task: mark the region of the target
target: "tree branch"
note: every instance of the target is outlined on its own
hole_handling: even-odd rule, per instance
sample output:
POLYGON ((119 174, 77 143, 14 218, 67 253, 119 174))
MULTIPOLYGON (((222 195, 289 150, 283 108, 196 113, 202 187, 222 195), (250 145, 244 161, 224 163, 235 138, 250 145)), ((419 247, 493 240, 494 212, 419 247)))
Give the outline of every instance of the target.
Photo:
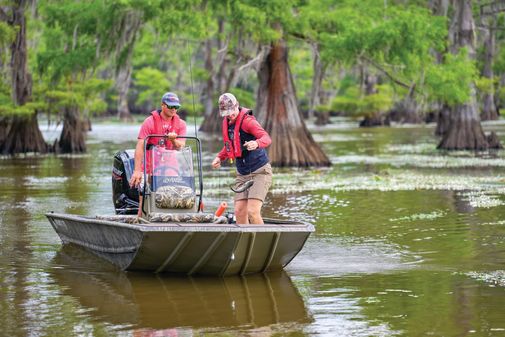
POLYGON ((265 46, 262 46, 260 51, 255 58, 252 59, 247 63, 239 67, 238 71, 241 72, 251 67, 255 67, 259 64, 260 64, 263 59, 267 55, 270 50, 270 46, 269 46, 263 45, 265 46))
POLYGON ((404 83, 397 79, 386 70, 374 61, 364 56, 361 57, 361 58, 368 63, 383 73, 387 77, 392 81, 397 84, 410 90, 411 86, 405 83, 404 83))
POLYGON ((0 7, 0 21, 8 22, 10 19, 10 18, 4 10, 4 9, 0 7))

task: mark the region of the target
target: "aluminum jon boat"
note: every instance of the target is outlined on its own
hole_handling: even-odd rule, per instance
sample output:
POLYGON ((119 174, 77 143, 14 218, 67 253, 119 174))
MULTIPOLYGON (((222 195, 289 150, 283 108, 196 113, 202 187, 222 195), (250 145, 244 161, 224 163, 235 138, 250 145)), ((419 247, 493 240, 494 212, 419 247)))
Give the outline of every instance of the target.
MULTIPOLYGON (((144 177, 144 200, 140 219, 135 215, 138 211, 138 191, 129 187, 128 182, 133 171, 133 152, 124 151, 116 154, 112 174, 113 193, 116 215, 90 217, 50 212, 46 216, 64 244, 76 244, 111 262, 123 270, 162 272, 189 275, 204 275, 221 276, 253 274, 283 269, 300 252, 309 236, 315 229, 311 223, 271 219, 264 219, 265 224, 254 224, 246 225, 236 224, 232 213, 221 215, 202 212, 202 196, 203 192, 200 143, 197 137, 183 137, 197 140, 199 194, 196 190, 195 173, 193 167, 193 153, 190 147, 176 151, 156 147, 151 150, 152 174, 144 177)), ((148 137, 166 137, 161 134, 148 137)))
POLYGON ((217 276, 242 275, 283 269, 298 253, 314 228, 311 224, 264 219, 269 224, 259 225, 217 224, 211 223, 151 223, 133 224, 135 216, 87 217, 66 214, 48 213, 46 215, 64 244, 71 243, 81 246, 108 260, 122 269, 173 273, 189 275, 213 275, 217 276))

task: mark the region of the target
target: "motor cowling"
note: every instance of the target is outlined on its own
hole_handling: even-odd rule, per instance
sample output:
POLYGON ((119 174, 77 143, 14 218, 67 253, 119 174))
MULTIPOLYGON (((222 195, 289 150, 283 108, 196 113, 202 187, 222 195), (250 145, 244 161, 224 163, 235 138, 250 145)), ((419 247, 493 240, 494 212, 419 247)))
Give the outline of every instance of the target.
POLYGON ((134 149, 128 149, 126 150, 118 151, 114 156, 112 171, 112 183, 113 201, 116 214, 137 214, 139 202, 139 193, 136 187, 130 187, 129 182, 134 170, 134 149))

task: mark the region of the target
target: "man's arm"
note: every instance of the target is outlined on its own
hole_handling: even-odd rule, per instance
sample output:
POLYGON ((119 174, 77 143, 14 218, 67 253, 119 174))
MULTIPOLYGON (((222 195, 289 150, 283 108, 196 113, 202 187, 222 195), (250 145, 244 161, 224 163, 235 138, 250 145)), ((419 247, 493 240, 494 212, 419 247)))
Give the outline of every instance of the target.
POLYGON ((245 119, 242 125, 242 129, 246 132, 253 135, 257 140, 246 142, 245 146, 249 150, 253 150, 257 148, 264 148, 268 147, 271 143, 271 139, 269 135, 257 121, 255 118, 250 118, 246 120, 245 119))
POLYGON ((167 136, 169 140, 172 144, 174 149, 178 150, 185 146, 185 143, 186 139, 184 138, 177 139, 176 137, 179 136, 186 136, 187 129, 186 124, 183 120, 180 120, 180 125, 178 129, 178 133, 174 132, 171 132, 167 134, 167 136))
POLYGON ((138 139, 138 141, 135 149, 134 160, 134 171, 130 180, 130 186, 135 187, 137 187, 140 183, 143 176, 142 164, 144 155, 144 139, 138 139))
MULTIPOLYGON (((174 149, 178 150, 182 148, 185 144, 185 139, 183 138, 179 139, 175 138, 178 136, 177 133, 173 132, 167 134, 167 137, 172 144, 174 149)), ((183 136, 185 135, 180 135, 183 136)))

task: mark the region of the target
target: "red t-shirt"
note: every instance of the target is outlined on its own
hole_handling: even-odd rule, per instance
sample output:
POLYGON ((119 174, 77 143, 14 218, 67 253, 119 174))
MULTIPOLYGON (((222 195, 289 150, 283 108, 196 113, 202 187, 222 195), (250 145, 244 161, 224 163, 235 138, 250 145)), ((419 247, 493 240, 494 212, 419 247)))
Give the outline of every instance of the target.
MULTIPOLYGON (((186 136, 186 123, 180 118, 170 118, 170 120, 166 120, 160 115, 162 122, 162 126, 163 134, 167 134, 171 132, 175 132, 179 136, 186 136)), ((151 115, 145 119, 141 127, 138 135, 138 139, 145 139, 149 135, 157 134, 157 129, 156 131, 154 117, 151 115)), ((147 150, 146 154, 147 162, 147 173, 151 174, 152 171, 151 166, 151 150, 147 150)), ((165 142, 165 149, 173 149, 173 144, 170 142, 165 142)), ((150 139, 156 139, 155 137, 150 139)))
MULTIPOLYGON (((171 132, 175 132, 179 136, 186 136, 186 123, 180 118, 172 118, 169 120, 165 120, 161 115, 163 133, 167 134, 171 132), (177 119, 178 123, 176 121, 177 119)), ((145 139, 149 135, 156 134, 155 123, 152 115, 145 119, 141 127, 138 135, 138 139, 145 139)), ((172 146, 171 143, 166 144, 172 146)), ((166 147, 170 149, 169 146, 166 147)))

